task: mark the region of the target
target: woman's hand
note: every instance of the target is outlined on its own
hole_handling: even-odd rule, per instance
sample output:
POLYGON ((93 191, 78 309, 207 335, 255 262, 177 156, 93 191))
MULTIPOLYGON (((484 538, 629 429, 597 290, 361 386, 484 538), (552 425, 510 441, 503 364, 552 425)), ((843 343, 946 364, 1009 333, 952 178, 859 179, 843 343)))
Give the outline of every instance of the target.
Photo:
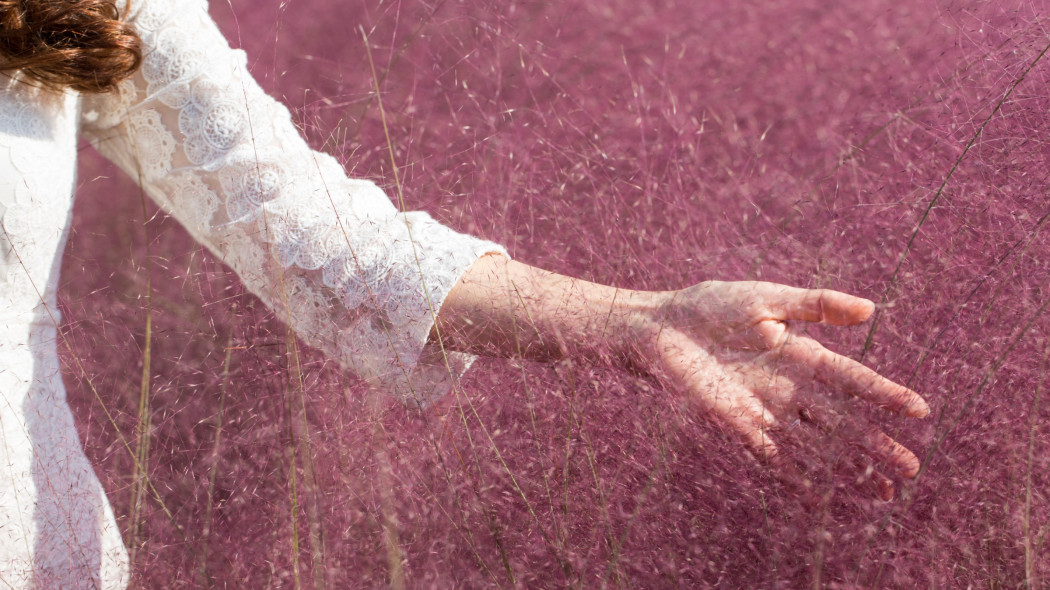
POLYGON ((930 410, 919 395, 886 379, 857 362, 832 352, 798 330, 805 322, 847 326, 865 321, 874 309, 872 302, 830 290, 807 290, 760 282, 706 282, 681 291, 657 292, 623 290, 558 275, 492 255, 479 259, 450 293, 440 311, 431 339, 453 349, 489 355, 547 360, 560 358, 619 363, 650 375, 672 391, 680 392, 700 413, 727 426, 741 438, 754 455, 776 468, 781 477, 802 491, 809 485, 781 450, 784 441, 799 441, 823 461, 844 459, 861 473, 860 481, 870 480, 884 500, 893 497, 893 481, 877 470, 885 467, 901 478, 913 478, 919 470, 919 459, 889 436, 854 416, 847 399, 850 395, 909 417, 925 417, 930 410))
POLYGON ((870 477, 883 500, 893 496, 893 482, 861 457, 865 455, 901 478, 913 478, 921 466, 916 456, 879 429, 853 416, 845 397, 856 397, 905 416, 922 418, 930 412, 920 395, 883 377, 858 362, 832 352, 797 329, 806 323, 824 323, 837 326, 850 326, 867 320, 875 307, 870 301, 830 290, 808 290, 761 282, 709 282, 663 295, 658 310, 634 326, 640 344, 635 361, 673 390, 680 391, 702 412, 734 430, 757 457, 777 467, 782 477, 799 487, 808 487, 791 462, 781 457, 777 438, 807 436, 812 440, 813 431, 840 444, 814 444, 824 453, 838 449, 852 454, 849 461, 862 472, 861 479, 870 477))

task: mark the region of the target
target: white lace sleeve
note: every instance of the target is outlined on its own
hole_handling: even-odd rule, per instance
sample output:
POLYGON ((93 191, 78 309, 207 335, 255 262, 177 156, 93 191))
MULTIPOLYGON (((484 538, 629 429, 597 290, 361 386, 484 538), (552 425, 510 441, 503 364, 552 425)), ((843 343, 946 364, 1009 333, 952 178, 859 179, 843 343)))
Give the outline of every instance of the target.
POLYGON ((135 178, 160 206, 184 224, 190 233, 236 271, 247 287, 292 324, 298 335, 358 375, 402 397, 425 404, 448 388, 452 379, 469 365, 469 355, 444 354, 424 347, 437 310, 462 273, 484 254, 505 251, 495 244, 453 232, 420 212, 400 213, 383 192, 371 181, 349 179, 335 158, 310 150, 293 124, 287 109, 266 95, 247 73, 245 53, 231 49, 209 16, 203 0, 133 0, 128 18, 143 39, 143 64, 139 73, 110 95, 84 98, 82 127, 96 148, 135 178))

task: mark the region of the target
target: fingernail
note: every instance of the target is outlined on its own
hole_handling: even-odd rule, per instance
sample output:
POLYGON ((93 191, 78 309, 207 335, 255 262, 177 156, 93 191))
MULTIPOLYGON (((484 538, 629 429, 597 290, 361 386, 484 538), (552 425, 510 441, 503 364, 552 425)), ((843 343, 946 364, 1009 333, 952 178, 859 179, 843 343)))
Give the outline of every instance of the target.
POLYGON ((920 419, 928 417, 930 413, 930 409, 927 403, 923 400, 919 400, 919 402, 910 406, 906 414, 907 417, 918 418, 920 419))
POLYGON ((881 500, 885 502, 891 502, 894 498, 895 492, 893 484, 888 482, 882 482, 879 486, 879 493, 881 500))

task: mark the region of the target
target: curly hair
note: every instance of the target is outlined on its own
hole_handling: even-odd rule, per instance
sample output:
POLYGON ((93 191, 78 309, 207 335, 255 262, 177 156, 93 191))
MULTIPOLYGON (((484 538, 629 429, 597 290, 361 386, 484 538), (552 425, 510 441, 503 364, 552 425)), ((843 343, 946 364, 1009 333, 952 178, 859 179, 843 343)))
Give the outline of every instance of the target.
POLYGON ((21 70, 27 77, 51 88, 70 88, 85 92, 106 92, 135 72, 141 62, 140 39, 131 27, 121 19, 113 0, 0 0, 0 71, 21 70))

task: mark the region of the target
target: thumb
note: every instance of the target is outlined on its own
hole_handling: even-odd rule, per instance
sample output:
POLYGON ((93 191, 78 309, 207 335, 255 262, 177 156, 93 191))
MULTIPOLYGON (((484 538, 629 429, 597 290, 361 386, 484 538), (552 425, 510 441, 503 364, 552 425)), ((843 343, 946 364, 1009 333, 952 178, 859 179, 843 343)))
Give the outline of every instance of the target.
POLYGON ((855 325, 868 319, 876 309, 872 301, 833 290, 823 289, 805 289, 783 286, 779 286, 777 290, 771 294, 769 305, 776 319, 783 320, 797 320, 841 326, 855 325))

